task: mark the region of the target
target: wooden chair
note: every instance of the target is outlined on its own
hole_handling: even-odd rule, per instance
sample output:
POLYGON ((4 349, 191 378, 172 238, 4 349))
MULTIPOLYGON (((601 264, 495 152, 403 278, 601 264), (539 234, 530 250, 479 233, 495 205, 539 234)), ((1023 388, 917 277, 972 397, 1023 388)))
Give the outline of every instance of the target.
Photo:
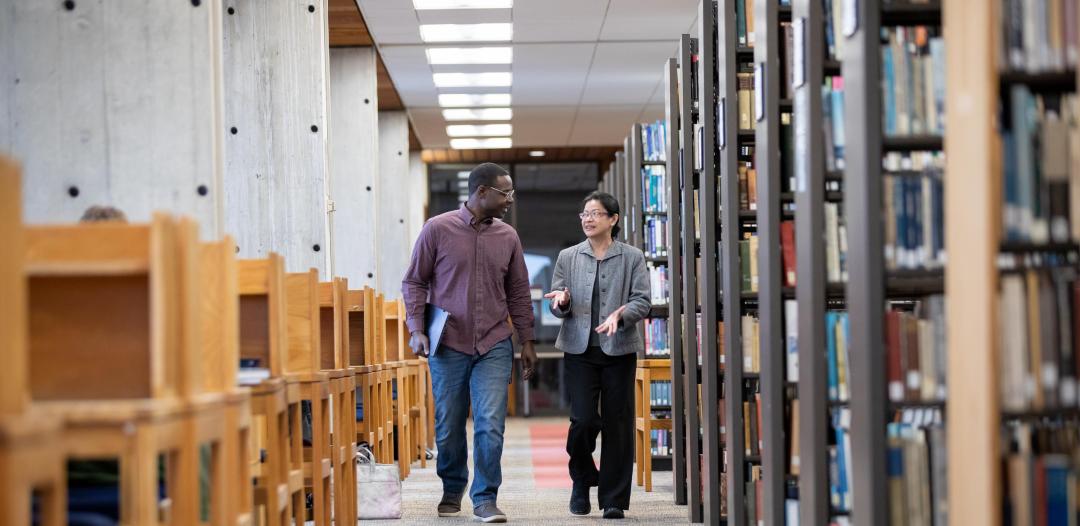
POLYGON ((364 413, 362 419, 356 419, 356 442, 365 442, 373 449, 377 441, 376 436, 382 432, 376 421, 371 416, 371 398, 369 393, 374 374, 372 367, 375 335, 374 324, 369 321, 374 319, 374 291, 369 286, 362 290, 348 290, 346 296, 346 313, 348 321, 349 363, 355 374, 357 397, 364 401, 364 413), (370 313, 365 309, 371 309, 370 313))
POLYGON ((334 522, 339 523, 355 523, 357 519, 355 513, 356 488, 355 475, 356 422, 355 417, 355 372, 349 367, 349 327, 346 298, 348 292, 347 279, 336 278, 330 282, 323 282, 318 284, 320 325, 320 358, 322 370, 330 375, 330 387, 332 397, 331 434, 332 485, 334 522))
POLYGON ((288 340, 286 311, 284 262, 282 256, 272 253, 265 259, 239 261, 237 278, 240 298, 240 358, 250 360, 257 360, 259 366, 268 370, 269 377, 252 385, 252 407, 255 430, 254 450, 258 453, 252 472, 256 482, 254 493, 258 523, 270 526, 281 526, 289 523, 290 519, 302 522, 305 518, 300 397, 299 388, 286 385, 284 359, 288 340))
POLYGON ((201 306, 203 365, 202 371, 204 384, 207 390, 225 394, 224 423, 224 439, 221 450, 225 472, 225 483, 221 494, 224 504, 223 512, 226 524, 244 526, 254 525, 252 475, 252 410, 251 389, 236 385, 240 355, 239 346, 239 272, 232 237, 226 237, 219 242, 201 245, 201 306))
POLYGON ((671 381, 670 359, 655 359, 651 360, 639 360, 635 378, 635 443, 637 482, 639 486, 644 485, 645 491, 652 492, 652 471, 651 432, 655 429, 672 429, 670 419, 658 419, 652 418, 650 391, 652 381, 671 381))
POLYGON ((31 500, 35 494, 39 503, 40 524, 47 526, 66 524, 66 473, 60 443, 60 421, 39 414, 30 407, 29 366, 27 334, 27 284, 24 272, 24 235, 21 223, 21 194, 18 166, 13 162, 0 157, 0 239, 5 240, 0 246, 0 298, 5 298, 0 304, 0 348, 4 349, 4 367, 0 369, 0 489, 0 524, 31 524, 31 500))
POLYGON ((403 480, 409 476, 411 463, 412 440, 410 411, 412 406, 412 394, 409 389, 409 369, 407 361, 412 354, 407 345, 404 306, 401 300, 383 302, 386 336, 386 365, 389 369, 388 393, 396 393, 396 400, 391 399, 392 420, 395 430, 400 475, 403 480))
POLYGON ((289 385, 299 387, 301 400, 310 403, 312 419, 310 448, 305 445, 303 452, 304 485, 313 495, 313 520, 317 526, 331 525, 331 490, 332 462, 331 453, 330 374, 321 370, 320 341, 320 320, 318 290, 318 273, 314 268, 307 272, 286 274, 286 296, 288 320, 288 345, 286 355, 286 378, 289 385))
POLYGON ((30 318, 30 396, 41 410, 64 421, 61 451, 66 459, 119 458, 120 468, 120 512, 122 524, 182 523, 199 510, 198 494, 191 482, 199 461, 191 440, 199 408, 182 397, 193 390, 198 356, 194 349, 194 293, 183 285, 191 283, 195 250, 191 236, 182 235, 175 221, 165 215, 155 215, 150 225, 105 224, 31 227, 26 230, 26 267, 29 278, 30 318), (158 500, 158 455, 167 457, 166 499, 158 500))
POLYGON ((394 447, 395 443, 394 413, 393 409, 392 388, 395 375, 391 365, 388 361, 386 312, 384 295, 378 294, 374 300, 375 345, 374 352, 374 375, 372 388, 373 416, 378 425, 383 431, 377 438, 377 446, 374 451, 377 459, 380 463, 393 463, 395 459, 394 447))

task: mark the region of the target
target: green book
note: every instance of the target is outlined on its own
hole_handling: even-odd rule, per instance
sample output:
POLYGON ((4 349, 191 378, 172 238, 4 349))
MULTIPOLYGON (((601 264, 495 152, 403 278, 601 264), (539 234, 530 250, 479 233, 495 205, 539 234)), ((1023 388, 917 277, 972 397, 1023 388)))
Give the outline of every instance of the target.
POLYGON ((740 265, 742 282, 741 288, 743 292, 748 292, 752 290, 751 268, 751 263, 750 244, 749 240, 740 240, 739 242, 740 265))

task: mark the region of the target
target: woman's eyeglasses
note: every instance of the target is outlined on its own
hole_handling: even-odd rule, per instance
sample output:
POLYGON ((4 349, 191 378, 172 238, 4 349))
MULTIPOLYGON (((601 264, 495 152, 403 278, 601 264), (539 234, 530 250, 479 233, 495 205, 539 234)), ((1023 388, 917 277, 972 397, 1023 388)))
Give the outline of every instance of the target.
POLYGON ((582 212, 578 214, 578 215, 581 220, 584 220, 590 218, 595 219, 601 217, 609 216, 610 214, 604 211, 597 211, 592 211, 582 212))

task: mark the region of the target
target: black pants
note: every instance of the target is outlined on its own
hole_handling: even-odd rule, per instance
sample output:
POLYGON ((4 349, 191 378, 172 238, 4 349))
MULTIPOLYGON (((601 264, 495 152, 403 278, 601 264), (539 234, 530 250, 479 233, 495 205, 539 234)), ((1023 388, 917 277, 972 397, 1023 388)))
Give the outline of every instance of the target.
POLYGON ((570 457, 568 470, 575 485, 598 486, 598 500, 601 509, 612 507, 629 510, 634 460, 634 385, 636 358, 634 354, 615 357, 604 354, 599 347, 590 347, 581 355, 565 354, 565 379, 570 401, 571 415, 566 450, 570 457), (596 468, 592 455, 595 449, 597 435, 603 431, 600 470, 596 468))

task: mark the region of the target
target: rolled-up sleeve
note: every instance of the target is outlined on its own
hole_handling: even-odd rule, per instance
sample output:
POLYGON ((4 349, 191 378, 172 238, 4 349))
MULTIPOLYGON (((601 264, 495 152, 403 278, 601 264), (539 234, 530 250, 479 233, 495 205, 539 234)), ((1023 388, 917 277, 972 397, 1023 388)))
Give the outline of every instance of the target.
POLYGON ((643 253, 639 251, 634 251, 630 278, 631 286, 626 308, 621 317, 621 322, 625 325, 631 325, 635 324, 647 316, 651 308, 649 275, 643 253))
MULTIPOLYGON (((573 256, 568 255, 565 249, 558 256, 554 270, 551 287, 551 291, 558 291, 568 287, 567 282, 567 260, 573 256)), ((569 317, 572 309, 573 296, 572 294, 570 300, 565 307, 560 308, 554 301, 550 301, 550 312, 555 316, 559 318, 565 318, 569 317)))
POLYGON ((534 318, 528 272, 524 259, 520 240, 516 240, 506 276, 505 288, 507 295, 507 307, 520 341, 534 341, 534 318))
POLYGON ((409 266, 402 281, 402 295, 406 308, 406 323, 410 332, 424 329, 425 310, 434 269, 434 265, 436 253, 432 223, 428 222, 422 229, 414 246, 409 266))

